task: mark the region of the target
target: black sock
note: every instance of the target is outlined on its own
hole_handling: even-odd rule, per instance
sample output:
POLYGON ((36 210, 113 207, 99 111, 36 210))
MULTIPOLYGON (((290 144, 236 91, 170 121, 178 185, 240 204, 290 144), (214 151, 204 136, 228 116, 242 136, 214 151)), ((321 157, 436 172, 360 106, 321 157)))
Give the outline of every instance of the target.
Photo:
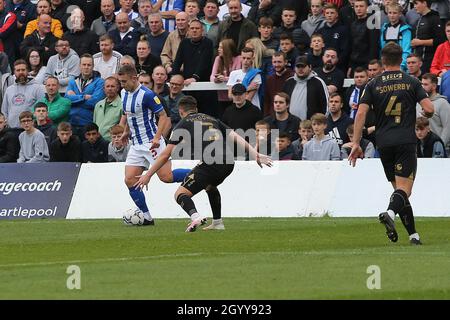
POLYGON ((398 189, 393 192, 393 193, 390 198, 390 202, 388 208, 388 210, 392 210, 395 214, 399 214, 408 203, 408 197, 406 193, 402 190, 398 189))
POLYGON ((413 213, 413 211, 411 205, 408 200, 407 204, 399 213, 399 215, 403 224, 409 235, 416 233, 415 224, 413 213))
POLYGON ((189 196, 185 194, 180 194, 177 198, 176 200, 177 202, 188 215, 190 216, 195 213, 197 213, 197 211, 195 205, 190 196, 189 196))
POLYGON ((221 197, 219 192, 217 188, 215 187, 211 187, 213 188, 207 188, 206 190, 209 200, 213 215, 213 219, 217 220, 222 218, 221 217, 221 197))

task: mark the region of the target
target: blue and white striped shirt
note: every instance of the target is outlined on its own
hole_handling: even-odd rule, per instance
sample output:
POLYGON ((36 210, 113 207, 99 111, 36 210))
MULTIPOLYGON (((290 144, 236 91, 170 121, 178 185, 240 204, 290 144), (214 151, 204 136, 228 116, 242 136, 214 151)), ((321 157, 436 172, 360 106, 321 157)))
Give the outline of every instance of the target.
MULTIPOLYGON (((183 0, 164 0, 161 6, 160 11, 160 12, 164 12, 174 10, 176 10, 180 12, 184 10, 185 1, 183 0)), ((174 30, 175 30, 175 19, 163 19, 163 26, 166 31, 170 32, 174 30)), ((152 4, 156 4, 158 0, 151 0, 152 4)))
POLYGON ((149 143, 154 137, 157 131, 157 124, 155 119, 155 115, 163 110, 161 102, 155 93, 149 89, 141 85, 140 84, 134 92, 129 92, 123 89, 121 94, 123 103, 123 111, 127 116, 127 120, 130 130, 132 143, 141 145, 145 143, 149 143))

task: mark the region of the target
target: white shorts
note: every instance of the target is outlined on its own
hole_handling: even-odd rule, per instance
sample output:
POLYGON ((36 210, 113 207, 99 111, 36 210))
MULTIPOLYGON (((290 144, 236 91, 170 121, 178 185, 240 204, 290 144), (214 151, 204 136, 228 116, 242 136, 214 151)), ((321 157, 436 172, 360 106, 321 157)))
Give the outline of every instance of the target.
POLYGON ((160 140, 160 146, 156 149, 150 150, 151 144, 152 143, 148 143, 131 145, 126 160, 125 165, 129 166, 133 166, 144 167, 147 169, 154 163, 156 159, 162 152, 166 146, 165 142, 162 137, 160 140))

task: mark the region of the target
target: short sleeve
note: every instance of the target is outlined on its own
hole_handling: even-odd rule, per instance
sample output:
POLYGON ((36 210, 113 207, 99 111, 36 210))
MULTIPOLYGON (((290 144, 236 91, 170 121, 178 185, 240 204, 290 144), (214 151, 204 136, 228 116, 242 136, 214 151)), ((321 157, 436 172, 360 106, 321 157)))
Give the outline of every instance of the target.
POLYGON ((146 92, 144 96, 143 103, 144 106, 149 108, 153 113, 158 113, 162 111, 164 109, 162 104, 158 96, 152 93, 146 92))

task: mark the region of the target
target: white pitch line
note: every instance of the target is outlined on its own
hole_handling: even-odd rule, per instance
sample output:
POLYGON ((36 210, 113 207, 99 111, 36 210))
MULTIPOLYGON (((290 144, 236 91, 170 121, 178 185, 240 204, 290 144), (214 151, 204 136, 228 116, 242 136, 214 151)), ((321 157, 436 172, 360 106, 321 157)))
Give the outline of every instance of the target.
POLYGON ((171 254, 151 256, 133 257, 110 258, 87 260, 74 260, 64 261, 42 262, 29 263, 7 264, 0 265, 0 268, 17 267, 24 267, 45 266, 71 264, 93 263, 116 262, 123 262, 130 261, 147 260, 165 258, 177 258, 206 256, 207 255, 213 257, 216 255, 220 256, 235 255, 260 255, 276 255, 321 256, 330 256, 373 255, 381 256, 386 255, 414 255, 437 256, 447 256, 447 252, 422 252, 418 251, 402 252, 374 252, 359 250, 361 251, 351 250, 349 251, 281 251, 259 252, 247 252, 199 253, 171 254))
POLYGON ((185 257, 193 257, 202 255, 202 253, 190 253, 186 254, 175 254, 161 255, 151 256, 133 257, 111 258, 100 259, 86 260, 78 260, 60 261, 46 262, 26 263, 10 264, 6 264, 0 265, 0 268, 13 267, 25 267, 42 266, 46 266, 64 264, 73 264, 92 263, 115 262, 127 261, 140 260, 157 259, 162 258, 185 257))

